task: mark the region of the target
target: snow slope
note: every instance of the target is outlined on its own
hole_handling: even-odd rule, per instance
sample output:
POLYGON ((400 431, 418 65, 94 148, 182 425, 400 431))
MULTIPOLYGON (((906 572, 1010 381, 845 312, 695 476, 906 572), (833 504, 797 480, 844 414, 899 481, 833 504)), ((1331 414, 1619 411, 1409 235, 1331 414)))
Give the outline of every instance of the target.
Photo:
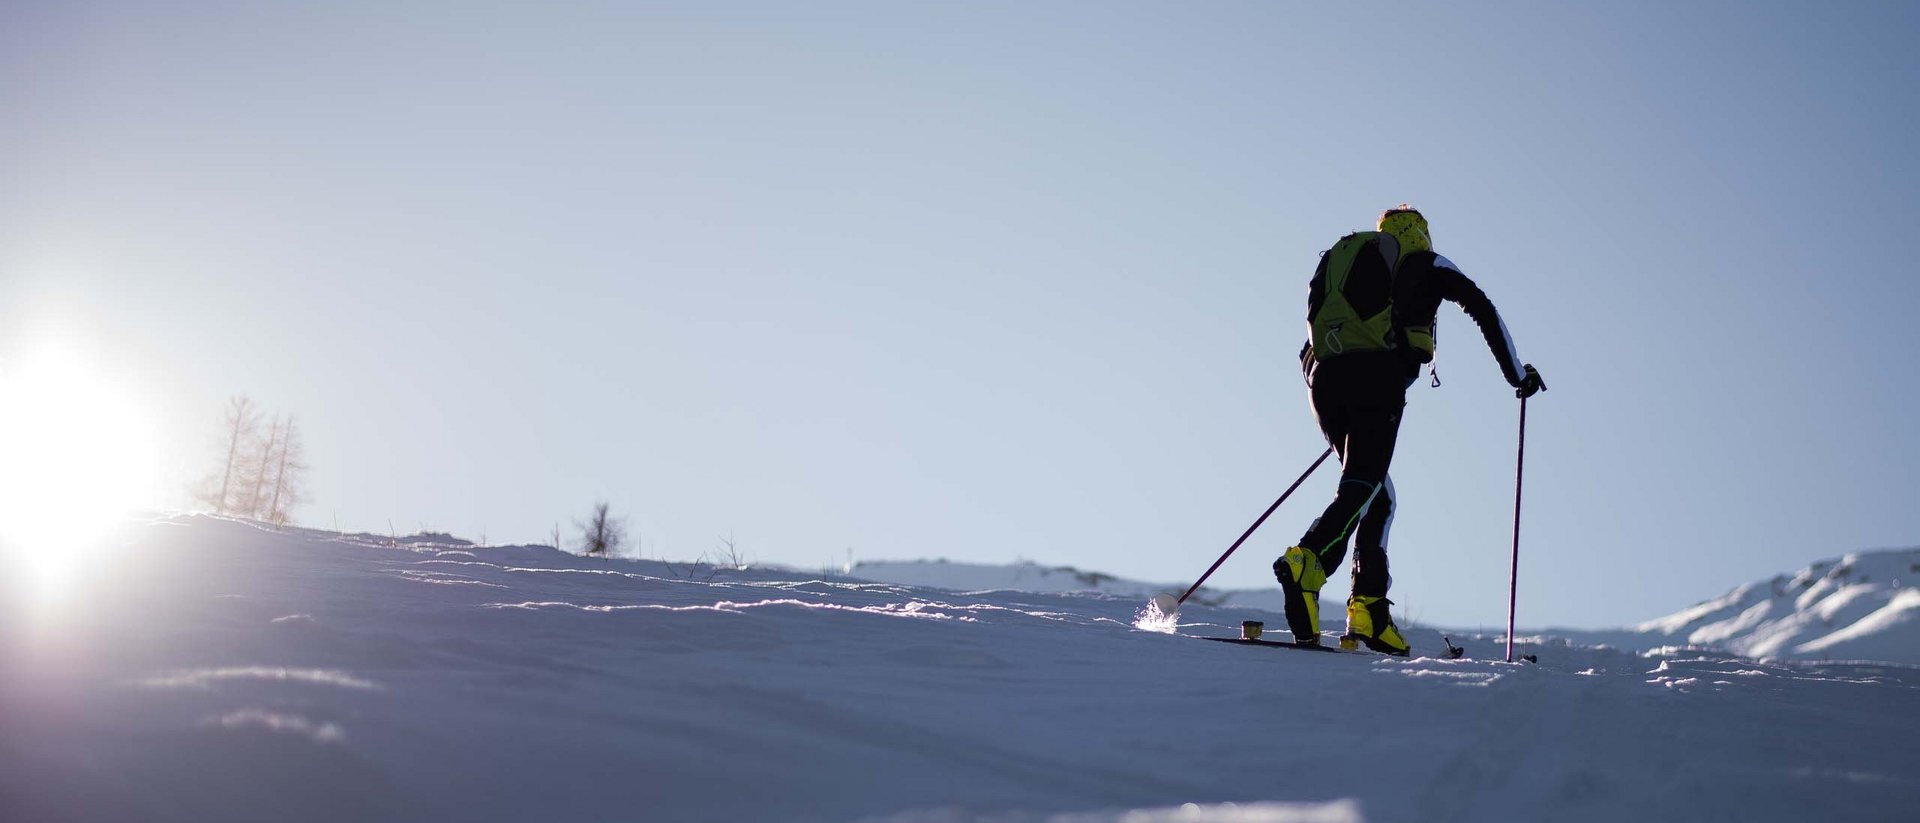
MULTIPOLYGON (((1138 597, 1001 591, 968 594, 784 572, 730 571, 579 558, 541 547, 491 547, 346 536, 192 517, 132 526, 109 547, 78 558, 61 591, 28 591, 9 575, 0 604, 0 821, 890 821, 1034 821, 1905 820, 1920 803, 1920 668, 1881 664, 1752 662, 1690 652, 1653 657, 1553 643, 1534 646, 1539 665, 1498 663, 1495 638, 1458 638, 1478 660, 1303 653, 1211 643, 1135 628, 1138 597)), ((1180 634, 1223 634, 1258 612, 1188 605, 1180 634)), ((1416 650, 1438 649, 1437 636, 1415 632, 1416 650)))

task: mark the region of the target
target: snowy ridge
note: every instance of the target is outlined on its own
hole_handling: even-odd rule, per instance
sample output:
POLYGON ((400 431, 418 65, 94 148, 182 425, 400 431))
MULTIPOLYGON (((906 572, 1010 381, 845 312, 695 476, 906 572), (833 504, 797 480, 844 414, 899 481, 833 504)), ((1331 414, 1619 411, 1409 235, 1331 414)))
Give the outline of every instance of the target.
POLYGON ((989 564, 954 562, 942 559, 930 561, 860 561, 850 569, 851 576, 867 580, 905 585, 934 587, 960 591, 1019 591, 1041 593, 1082 592, 1147 597, 1161 591, 1184 589, 1176 584, 1154 584, 1120 578, 1103 573, 1084 571, 1071 567, 1046 567, 1030 561, 1020 561, 1010 564, 989 564))
POLYGON ((1920 591, 1913 587, 1920 579, 1920 547, 1852 554, 1815 563, 1797 573, 1745 584, 1717 598, 1633 628, 1649 638, 1672 644, 1716 648, 1755 658, 1860 659, 1920 664, 1920 591))
MULTIPOLYGON (((134 525, 97 550, 54 558, 71 565, 43 589, 24 588, 13 562, 47 559, 0 550, 0 739, 0 822, 77 823, 616 820, 949 823, 1273 823, 1458 820, 1896 820, 1920 804, 1920 668, 1852 662, 1755 661, 1690 650, 1646 656, 1561 642, 1532 645, 1538 664, 1504 664, 1498 637, 1454 635, 1470 657, 1443 660, 1436 631, 1411 629, 1415 658, 1306 653, 1212 643, 1137 628, 1141 597, 1111 593, 962 592, 774 569, 696 568, 653 561, 577 557, 544 546, 477 546, 443 536, 347 535, 188 516, 134 525)), ((1236 632, 1246 610, 1188 602, 1176 633, 1214 637, 1236 632)))
MULTIPOLYGON (((851 566, 850 575, 861 579, 903 585, 930 587, 965 592, 1016 591, 1043 593, 1094 593, 1145 599, 1161 592, 1183 593, 1190 583, 1149 583, 1066 566, 1050 568, 1027 560, 1004 565, 939 561, 863 561, 851 566)), ((1202 587, 1187 602, 1201 605, 1232 606, 1278 612, 1284 606, 1277 588, 1270 590, 1222 590, 1202 587)))

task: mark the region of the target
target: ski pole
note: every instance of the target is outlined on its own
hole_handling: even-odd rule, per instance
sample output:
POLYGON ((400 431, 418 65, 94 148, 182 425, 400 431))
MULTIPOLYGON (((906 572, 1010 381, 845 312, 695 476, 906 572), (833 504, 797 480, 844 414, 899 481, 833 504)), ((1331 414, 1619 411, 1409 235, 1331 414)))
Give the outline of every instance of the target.
POLYGON ((1265 521, 1334 451, 1330 446, 1303 474, 1277 498, 1230 547, 1213 564, 1173 605, 1173 610, 1161 609, 1168 613, 1175 610, 1199 588, 1265 521))
POLYGON ((1522 397, 1520 408, 1515 504, 1514 533, 1510 568, 1509 616, 1506 650, 1506 662, 1513 663, 1514 657, 1513 653, 1517 596, 1517 569, 1520 540, 1521 506, 1523 483, 1527 398, 1522 397))

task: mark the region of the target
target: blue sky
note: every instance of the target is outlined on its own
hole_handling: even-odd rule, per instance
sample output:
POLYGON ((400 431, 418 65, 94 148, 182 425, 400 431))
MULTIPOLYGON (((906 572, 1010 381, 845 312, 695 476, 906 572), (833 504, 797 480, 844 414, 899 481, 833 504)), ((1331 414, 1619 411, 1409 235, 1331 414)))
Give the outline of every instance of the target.
MULTIPOLYGON (((1606 626, 1662 615, 1738 583, 1848 551, 1917 542, 1910 313, 1920 300, 1904 238, 1920 213, 1914 152, 1917 9, 1908 4, 1629 3, 1582 7, 1223 3, 625 4, 475 8, 452 3, 9 4, 0 21, 0 359, 58 335, 126 386, 163 440, 161 505, 207 468, 223 399, 241 393, 300 419, 313 469, 302 523, 353 530, 434 528, 499 542, 538 542, 602 497, 629 516, 647 554, 693 557, 729 534, 754 558, 814 568, 854 558, 1030 559, 1170 582, 1192 580, 1322 449, 1296 368, 1306 280, 1319 251, 1402 200, 1428 213, 1436 244, 1487 291, 1552 389, 1531 405, 1521 621, 1606 626)), ((1415 388, 1396 463, 1395 598, 1416 620, 1494 625, 1504 618, 1517 404, 1464 314, 1440 315, 1442 389, 1415 388)), ((1268 566, 1333 493, 1326 470, 1215 578, 1235 588, 1271 584, 1268 566)))

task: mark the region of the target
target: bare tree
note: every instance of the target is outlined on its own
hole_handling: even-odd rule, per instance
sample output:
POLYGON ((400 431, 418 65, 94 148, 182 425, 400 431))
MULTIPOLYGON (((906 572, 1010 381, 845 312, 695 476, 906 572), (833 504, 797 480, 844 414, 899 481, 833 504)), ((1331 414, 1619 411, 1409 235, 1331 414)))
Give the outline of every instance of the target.
POLYGON ((625 518, 611 518, 609 504, 603 500, 596 503, 587 522, 576 521, 576 527, 582 530, 580 545, 583 553, 590 556, 605 556, 616 553, 626 542, 625 518))
POLYGON ((235 498, 229 506, 231 512, 250 518, 261 519, 266 506, 269 483, 271 479, 273 458, 281 437, 281 421, 277 416, 269 420, 266 430, 250 440, 243 449, 236 468, 235 498))
POLYGON ((714 565, 738 571, 747 569, 749 565, 742 551, 738 548, 735 539, 730 535, 725 537, 719 537, 720 547, 714 550, 714 565))
POLYGON ((305 500, 304 481, 306 465, 297 427, 291 417, 274 417, 262 432, 260 411, 250 399, 240 395, 229 400, 221 435, 222 460, 217 468, 193 489, 194 499, 221 514, 238 515, 279 524, 288 523, 292 509, 305 500))
POLYGON ((224 459, 219 468, 203 481, 194 493, 195 501, 210 506, 218 514, 226 514, 235 511, 235 493, 245 486, 245 459, 251 452, 259 421, 259 410, 252 400, 244 396, 236 396, 229 399, 222 431, 224 459))
POLYGON ((289 416, 280 430, 277 444, 272 453, 272 473, 271 494, 261 518, 281 526, 289 522, 289 510, 305 499, 304 474, 307 467, 304 461, 304 450, 294 420, 289 416))
POLYGON ((681 566, 663 559, 663 564, 669 574, 677 578, 706 582, 711 580, 720 572, 720 566, 709 562, 707 553, 703 552, 700 556, 689 565, 681 566))

